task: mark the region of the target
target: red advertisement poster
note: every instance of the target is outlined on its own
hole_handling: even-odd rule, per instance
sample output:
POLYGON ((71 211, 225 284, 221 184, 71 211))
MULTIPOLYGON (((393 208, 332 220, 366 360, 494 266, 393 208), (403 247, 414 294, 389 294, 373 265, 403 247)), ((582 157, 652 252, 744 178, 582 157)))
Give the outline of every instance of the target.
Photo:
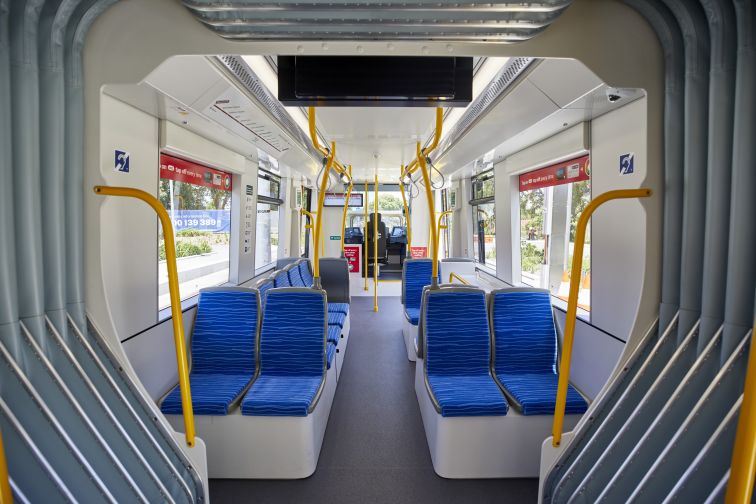
POLYGON ((344 255, 349 265, 349 273, 360 273, 361 256, 360 251, 360 246, 355 246, 345 245, 344 250, 344 255))
POLYGON ((427 247, 414 247, 414 246, 410 248, 410 252, 411 258, 415 259, 416 258, 423 258, 427 257, 427 247))
POLYGON ((160 178, 223 190, 230 191, 232 187, 231 174, 222 171, 169 155, 160 153, 160 178))
POLYGON ((582 181, 590 179, 590 171, 589 156, 587 155, 567 161, 519 175, 519 192, 582 181))

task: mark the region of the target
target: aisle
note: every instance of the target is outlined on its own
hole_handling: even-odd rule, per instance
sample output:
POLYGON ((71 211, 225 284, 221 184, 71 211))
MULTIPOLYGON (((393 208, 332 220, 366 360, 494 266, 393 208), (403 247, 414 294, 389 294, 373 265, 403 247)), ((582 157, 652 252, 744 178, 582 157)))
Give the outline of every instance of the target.
POLYGON ((210 486, 212 504, 245 502, 264 503, 471 503, 535 502, 537 497, 537 480, 448 480, 438 477, 433 470, 413 386, 414 364, 407 361, 401 333, 401 305, 398 297, 380 297, 380 312, 373 313, 372 297, 353 297, 351 307, 352 329, 344 365, 329 420, 317 470, 309 479, 289 481, 213 480, 210 486))

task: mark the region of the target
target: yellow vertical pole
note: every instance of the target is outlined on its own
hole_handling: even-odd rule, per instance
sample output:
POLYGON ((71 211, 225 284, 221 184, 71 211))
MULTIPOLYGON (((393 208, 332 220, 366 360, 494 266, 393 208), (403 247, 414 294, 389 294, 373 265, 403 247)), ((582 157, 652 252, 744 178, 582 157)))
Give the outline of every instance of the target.
MULTIPOLYGON (((403 181, 400 178, 400 190, 402 198, 406 219, 407 235, 407 250, 409 251, 411 248, 411 220, 408 206, 405 194, 403 181)), ((403 164, 401 168, 401 173, 404 174, 405 168, 403 164)))
POLYGON ((435 223, 435 204, 431 188, 430 178, 428 173, 425 155, 420 146, 420 142, 417 142, 416 147, 419 164, 423 178, 428 206, 429 211, 430 247, 433 252, 432 256, 432 272, 431 287, 436 288, 438 284, 438 265, 437 248, 438 240, 437 231, 435 223))
POLYGON ((378 268, 377 264, 378 240, 378 178, 375 174, 374 185, 374 238, 373 242, 374 250, 374 312, 378 312, 378 297, 377 293, 378 285, 378 268))
POLYGON ((172 321, 174 336, 175 351, 185 431, 186 442, 189 447, 193 447, 195 443, 195 429, 187 359, 177 269, 174 236, 172 222, 166 210, 159 200, 150 194, 133 188, 117 187, 95 186, 94 190, 95 194, 138 198, 148 204, 156 211, 162 226, 165 242, 166 264, 168 271, 172 321))
POLYGON ((565 327, 554 416, 552 433, 553 437, 552 442, 553 447, 560 446, 565 411, 575 327, 578 295, 580 286, 583 250, 587 225, 592 214, 601 204, 614 199, 647 197, 651 195, 651 189, 635 189, 631 190, 617 190, 604 193, 593 199, 582 212, 577 222, 572 265, 565 327))
POLYGON ((753 338, 756 337, 756 320, 754 325, 749 353, 749 360, 745 380, 743 400, 740 411, 733 450, 729 480, 725 500, 726 504, 737 504, 751 502, 754 488, 754 476, 756 472, 756 345, 753 338))
POLYGON ((3 441, 1 433, 0 434, 0 504, 12 504, 13 502, 12 494, 9 481, 9 476, 3 441))
POLYGON ((369 183, 365 182, 364 203, 364 210, 365 208, 364 217, 364 251, 364 290, 368 292, 368 223, 368 184, 369 183))
POLYGON ((314 287, 319 289, 321 285, 320 280, 319 261, 320 255, 318 246, 320 243, 322 248, 322 233, 323 209, 325 194, 328 183, 328 179, 335 155, 336 149, 336 145, 333 141, 331 145, 331 150, 327 158, 323 173, 318 195, 318 203, 316 217, 314 243, 315 241, 314 267, 313 265, 314 275, 314 287))
MULTIPOLYGON (((344 257, 345 247, 345 237, 346 221, 350 198, 353 187, 353 184, 350 178, 350 180, 343 209, 342 222, 341 245, 341 249, 342 257, 344 257)), ((351 165, 349 165, 348 170, 351 178, 351 165)))

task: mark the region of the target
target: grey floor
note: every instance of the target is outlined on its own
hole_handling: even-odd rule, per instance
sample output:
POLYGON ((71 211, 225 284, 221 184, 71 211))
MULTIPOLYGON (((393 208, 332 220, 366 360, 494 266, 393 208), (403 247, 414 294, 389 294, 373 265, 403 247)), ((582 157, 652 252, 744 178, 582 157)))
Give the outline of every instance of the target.
POLYGON ((212 503, 370 503, 531 503, 537 501, 537 479, 486 480, 447 480, 436 475, 433 470, 414 389, 414 364, 407 360, 401 332, 401 305, 398 297, 381 297, 379 313, 373 312, 372 297, 353 297, 351 307, 351 334, 316 473, 305 480, 211 480, 210 495, 212 503))

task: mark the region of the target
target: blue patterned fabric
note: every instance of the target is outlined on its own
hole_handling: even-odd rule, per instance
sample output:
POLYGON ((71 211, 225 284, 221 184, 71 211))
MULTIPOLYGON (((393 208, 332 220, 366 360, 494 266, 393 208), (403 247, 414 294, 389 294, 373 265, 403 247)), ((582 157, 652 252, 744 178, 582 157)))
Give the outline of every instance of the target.
MULTIPOLYGON (((523 415, 553 414, 555 403, 558 378, 557 371, 557 337, 553 319, 550 293, 546 290, 530 291, 513 290, 496 292, 492 302, 492 318, 495 350, 494 369, 495 375, 506 391, 516 402, 523 415)), ((566 413, 583 413, 587 408, 586 402, 573 387, 569 385, 566 413)))
POLYGON ((336 354, 336 345, 333 343, 329 342, 327 346, 326 354, 327 358, 327 369, 330 369, 336 354))
POLYGON ((346 320, 346 314, 339 312, 328 312, 328 325, 337 325, 343 329, 344 324, 346 320))
POLYGON ((267 280, 258 285, 258 290, 260 294, 261 301, 261 305, 262 309, 264 309, 267 293, 270 289, 274 287, 274 284, 272 280, 267 280))
POLYGON ((299 269, 296 265, 287 270, 290 285, 294 287, 311 287, 305 284, 300 274, 299 269))
MULTIPOLYGON (((518 404, 523 415, 532 415, 553 414, 554 410, 557 391, 558 375, 551 373, 541 374, 500 374, 496 376, 507 391, 518 404)), ((583 414, 587 409, 587 403, 574 387, 568 384, 568 388, 565 414, 583 414)))
MULTIPOLYGON (((200 292, 191 341, 191 360, 190 381, 193 409, 197 414, 224 415, 228 413, 228 407, 241 393, 254 376, 256 368, 256 344, 258 307, 256 290, 208 290, 200 292)), ((179 387, 177 386, 166 397, 161 404, 161 410, 167 414, 180 414, 182 410, 179 387)))
POLYGON ((288 274, 287 272, 282 270, 277 273, 274 277, 274 285, 276 288, 283 287, 290 287, 291 285, 288 274))
POLYGON ((293 416, 302 417, 307 416, 311 404, 322 382, 322 376, 260 376, 254 383, 242 402, 241 409, 243 415, 256 416, 293 416))
POLYGON ((340 339, 341 334, 342 330, 338 325, 329 325, 328 330, 327 341, 333 343, 337 345, 340 339))
POLYGON ((242 413, 246 415, 271 416, 306 416, 310 406, 323 379, 326 362, 326 315, 325 295, 320 291, 306 292, 284 289, 269 292, 264 313, 260 342, 260 374, 242 401, 242 413))
POLYGON ((330 314, 335 312, 340 313, 346 314, 345 315, 349 313, 349 303, 328 303, 328 310, 330 314))
POLYGON ((491 376, 489 367, 490 357, 490 336, 487 317, 485 294, 482 290, 452 291, 439 290, 428 293, 423 328, 426 348, 424 366, 431 391, 441 409, 442 416, 468 416, 505 415, 509 409, 506 399, 491 376))
MULTIPOLYGON (((227 415, 229 406, 242 392, 252 379, 252 375, 204 374, 190 373, 190 387, 194 414, 203 415, 227 415)), ((161 411, 165 414, 183 414, 180 392, 178 385, 167 395, 161 404, 161 411)))
POLYGON ((306 287, 312 287, 314 280, 312 273, 310 269, 310 265, 309 260, 303 260, 299 265, 300 274, 306 287))
POLYGON ((556 369, 557 345, 550 295, 547 291, 519 291, 514 290, 494 293, 492 321, 495 345, 495 372, 512 374, 521 373, 554 373, 556 369))
POLYGON ((405 315, 412 325, 418 325, 419 321, 420 312, 420 308, 405 308, 405 315))

